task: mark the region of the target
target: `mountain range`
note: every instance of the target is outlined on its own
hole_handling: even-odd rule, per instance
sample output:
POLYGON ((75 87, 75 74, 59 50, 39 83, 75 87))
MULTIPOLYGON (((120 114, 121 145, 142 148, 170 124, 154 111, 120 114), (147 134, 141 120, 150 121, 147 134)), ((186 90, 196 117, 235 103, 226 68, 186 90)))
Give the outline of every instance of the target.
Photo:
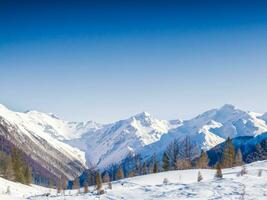
POLYGON ((63 120, 52 114, 41 113, 37 111, 17 112, 12 111, 0 104, 0 135, 2 138, 18 148, 24 153, 54 175, 64 175, 70 179, 72 179, 80 174, 86 168, 92 168, 103 169, 111 165, 119 162, 130 154, 140 154, 145 157, 149 157, 155 153, 161 153, 165 150, 169 143, 176 139, 181 139, 189 135, 197 145, 199 149, 208 150, 221 143, 228 137, 233 138, 243 136, 249 136, 256 137, 267 131, 267 113, 263 114, 241 110, 232 105, 226 104, 220 108, 207 111, 189 120, 163 120, 157 119, 147 112, 143 112, 128 118, 108 124, 103 124, 91 121, 83 122, 70 122, 63 120))

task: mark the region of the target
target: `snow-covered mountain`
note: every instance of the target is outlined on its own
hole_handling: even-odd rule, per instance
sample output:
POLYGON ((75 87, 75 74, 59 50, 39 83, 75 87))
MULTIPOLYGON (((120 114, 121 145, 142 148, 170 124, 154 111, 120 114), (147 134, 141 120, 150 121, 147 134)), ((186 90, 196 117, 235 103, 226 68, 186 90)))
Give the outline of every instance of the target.
MULTIPOLYGON (((53 114, 48 114, 35 111, 29 111, 22 113, 12 111, 0 104, 0 116, 2 120, 2 127, 9 127, 7 132, 0 131, 3 136, 8 134, 11 141, 14 145, 19 147, 25 151, 30 153, 34 152, 31 156, 49 168, 52 164, 56 169, 59 165, 56 161, 61 162, 60 166, 60 170, 64 172, 64 167, 72 163, 78 162, 80 166, 75 168, 81 169, 89 165, 89 167, 95 166, 101 168, 121 160, 126 156, 131 153, 139 152, 143 147, 159 140, 163 134, 166 134, 170 130, 179 126, 182 122, 178 120, 169 121, 156 119, 146 112, 141 113, 127 119, 104 125, 92 121, 84 122, 69 122, 60 119, 53 114), (43 160, 40 158, 45 158, 47 163, 43 160), (27 141, 27 143, 23 143, 20 141, 27 141), (55 158, 55 163, 51 162, 55 158), (66 160, 66 163, 61 160, 66 160)), ((71 172, 73 176, 80 172, 81 171, 71 172)))
MULTIPOLYGON (((50 147, 51 151, 45 154, 54 158, 57 151, 66 158, 66 162, 72 163, 77 161, 81 168, 85 166, 103 168, 120 161, 128 155, 139 153, 147 158, 154 153, 160 153, 164 151, 169 143, 175 139, 181 139, 189 135, 199 148, 207 150, 224 141, 227 137, 250 136, 256 136, 267 131, 267 114, 262 114, 241 110, 233 106, 227 104, 220 108, 207 111, 189 120, 160 120, 145 112, 138 114, 127 119, 118 121, 110 124, 100 124, 92 121, 84 122, 68 122, 60 119, 52 114, 48 114, 32 111, 21 113, 11 111, 4 106, 0 106, 0 117, 5 125, 14 129, 12 137, 18 136, 15 141, 19 144, 23 140, 31 141, 27 148, 30 152, 34 143, 36 147, 33 155, 37 154, 44 145, 50 147)), ((59 156, 55 157, 60 160, 59 156)))
POLYGON ((227 104, 222 107, 218 109, 213 109, 205 112, 192 119, 183 121, 182 125, 179 126, 175 129, 170 130, 168 134, 163 135, 160 140, 150 145, 148 145, 143 149, 141 153, 146 157, 150 156, 154 153, 161 153, 165 150, 169 143, 175 139, 182 139, 189 136, 196 145, 201 149, 207 150, 215 146, 224 141, 228 137, 232 138, 240 136, 256 136, 261 134, 267 131, 267 125, 266 114, 261 114, 253 112, 247 111, 243 111, 239 109, 232 105, 227 104))
POLYGON ((176 128, 182 124, 182 122, 178 120, 167 121, 165 120, 159 120, 155 118, 145 111, 128 119, 123 120, 110 124, 106 125, 94 132, 90 132, 77 139, 66 141, 69 144, 82 150, 86 152, 86 156, 87 160, 91 166, 96 166, 100 168, 106 167, 111 164, 118 162, 130 154, 134 154, 141 151, 144 147, 157 141, 160 140, 161 136, 167 133, 172 129, 176 128))
POLYGON ((58 176, 64 175, 71 179, 79 175, 86 167, 85 153, 80 150, 60 141, 64 138, 74 138, 79 136, 82 132, 98 128, 97 124, 90 122, 84 124, 78 123, 71 123, 60 120, 54 116, 34 111, 24 113, 14 112, 8 109, 4 106, 0 104, 0 136, 5 140, 20 149, 27 155, 37 162, 52 173, 58 176))

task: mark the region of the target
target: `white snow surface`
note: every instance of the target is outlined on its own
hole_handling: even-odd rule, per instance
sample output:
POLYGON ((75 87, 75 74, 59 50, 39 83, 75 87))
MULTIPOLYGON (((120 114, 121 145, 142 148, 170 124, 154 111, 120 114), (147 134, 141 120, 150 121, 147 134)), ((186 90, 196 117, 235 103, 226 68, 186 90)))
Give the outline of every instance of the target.
POLYGON ((142 150, 141 154, 146 157, 150 157, 154 153, 160 153, 164 152, 169 143, 176 139, 182 139, 187 136, 190 136, 191 140, 200 148, 198 149, 208 150, 222 142, 228 137, 233 138, 240 136, 256 136, 261 134, 267 132, 267 126, 265 118, 265 115, 253 112, 241 110, 232 105, 227 104, 222 107, 218 109, 213 109, 203 113, 192 119, 183 121, 181 125, 174 129, 170 130, 168 134, 163 135, 160 140, 150 145, 148 145, 142 150))
POLYGON ((0 105, 0 116, 6 118, 10 122, 21 125, 30 130, 34 132, 42 132, 42 133, 50 136, 59 140, 68 140, 78 138, 80 138, 82 134, 102 128, 102 125, 92 121, 82 122, 70 122, 59 119, 58 117, 51 113, 49 114, 43 113, 36 111, 28 111, 23 113, 19 112, 15 112, 8 109, 2 105, 0 105))
POLYGON ((90 193, 84 194, 82 193, 78 195, 76 190, 65 191, 65 195, 57 195, 55 190, 51 190, 36 186, 27 186, 5 180, 0 177, 0 200, 7 200, 27 199, 34 200, 86 200, 84 199, 91 200, 97 199, 108 200, 147 200, 158 199, 162 200, 169 199, 176 199, 219 200, 217 199, 226 200, 244 199, 249 200, 263 200, 267 199, 267 161, 260 161, 245 165, 248 173, 243 176, 238 175, 242 168, 240 167, 231 168, 222 170, 223 174, 223 179, 218 179, 214 178, 215 170, 211 169, 203 169, 181 170, 165 172, 129 178, 118 181, 112 183, 113 187, 112 190, 108 189, 104 184, 105 194, 98 196, 93 191, 93 187, 90 188, 90 193), (203 179, 201 182, 197 182, 198 172, 201 172, 203 179), (12 194, 8 195, 4 194, 8 185, 12 194), (52 194, 48 197, 40 196, 35 196, 49 192, 52 194), (259 170, 263 170, 261 178, 258 175, 259 170), (168 181, 168 184, 162 184, 166 177, 168 181))
MULTIPOLYGON (((8 123, 16 126, 20 131, 17 132, 20 134, 25 134, 34 141, 38 138, 41 138, 45 140, 55 148, 61 152, 65 155, 74 160, 78 160, 85 165, 86 162, 85 157, 85 153, 81 151, 77 148, 72 147, 60 140, 64 138, 66 139, 70 137, 70 136, 75 137, 81 133, 82 129, 86 129, 78 124, 75 124, 70 122, 66 122, 58 119, 51 115, 42 113, 35 111, 25 112, 27 113, 14 112, 8 109, 4 106, 0 104, 0 117, 3 117, 8 123), (77 130, 76 135, 73 130, 77 130)), ((91 128, 91 125, 84 124, 86 125, 91 128)))
POLYGON ((146 146, 160 140, 161 136, 168 133, 170 129, 176 128, 181 125, 181 121, 174 121, 170 122, 165 120, 159 120, 155 118, 148 113, 147 112, 143 112, 132 117, 128 119, 119 121, 111 124, 106 125, 101 129, 98 130, 94 133, 89 133, 85 134, 80 138, 75 140, 65 141, 71 145, 81 149, 81 150, 86 152, 86 159, 90 161, 89 165, 93 166, 97 166, 99 168, 104 168, 124 158, 130 154, 135 154, 139 152, 146 146))
MULTIPOLYGON (((34 196, 39 195, 50 192, 53 190, 47 188, 35 185, 30 185, 30 186, 15 182, 9 181, 0 177, 0 199, 3 200, 21 200, 25 199, 30 196, 34 196), (9 186, 9 194, 7 194, 7 189, 9 186)), ((52 191, 55 192, 55 190, 52 191)))

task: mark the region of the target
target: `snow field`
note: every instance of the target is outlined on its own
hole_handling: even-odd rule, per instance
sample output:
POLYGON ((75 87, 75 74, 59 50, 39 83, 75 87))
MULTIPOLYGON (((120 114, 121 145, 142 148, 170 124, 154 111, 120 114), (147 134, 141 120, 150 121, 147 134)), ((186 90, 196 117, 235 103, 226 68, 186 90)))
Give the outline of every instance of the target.
MULTIPOLYGON (((10 185, 11 195, 1 194, 0 197, 1 200, 19 200, 23 199, 36 200, 93 200, 97 199, 106 200, 131 200, 135 199, 140 200, 148 200, 157 199, 161 200, 166 199, 179 199, 216 200, 214 199, 231 200, 243 199, 250 200, 267 200, 267 161, 261 161, 246 165, 246 167, 248 174, 242 176, 238 176, 242 168, 238 167, 226 169, 223 169, 223 179, 214 179, 215 170, 211 169, 203 169, 181 170, 165 172, 129 178, 118 181, 112 183, 113 187, 112 190, 106 189, 106 193, 100 196, 93 192, 85 194, 77 194, 76 190, 65 191, 65 195, 56 196, 56 191, 52 190, 52 196, 47 197, 43 196, 35 196, 49 192, 49 189, 37 186, 27 186, 0 179, 0 191, 6 191, 7 186, 10 185), (198 171, 200 171, 203 177, 202 182, 197 182, 198 171), (169 184, 163 184, 164 178, 168 178, 169 184), (258 176, 259 170, 262 170, 262 177, 258 176)), ((93 191, 92 186, 89 191, 93 191)), ((81 193, 83 190, 81 187, 81 193)))

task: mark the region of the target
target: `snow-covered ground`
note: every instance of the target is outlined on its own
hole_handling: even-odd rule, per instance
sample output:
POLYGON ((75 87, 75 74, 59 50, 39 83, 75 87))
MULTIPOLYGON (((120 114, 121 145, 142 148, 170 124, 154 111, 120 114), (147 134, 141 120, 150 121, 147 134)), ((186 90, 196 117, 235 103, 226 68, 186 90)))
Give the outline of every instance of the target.
POLYGON ((36 186, 30 187, 0 179, 0 187, 1 193, 6 191, 7 186, 9 185, 11 193, 10 195, 1 194, 0 199, 15 200, 20 199, 43 200, 83 200, 88 199, 117 200, 122 199, 127 200, 138 199, 136 200, 149 199, 192 199, 205 200, 230 199, 263 200, 267 199, 267 160, 246 165, 248 174, 241 176, 236 176, 241 172, 241 167, 227 169, 223 169, 223 179, 214 179, 215 170, 200 170, 196 169, 190 170, 182 170, 166 172, 130 178, 119 181, 113 183, 113 189, 109 190, 107 189, 104 195, 99 196, 92 193, 82 194, 77 194, 77 191, 66 191, 64 196, 56 196, 55 190, 51 191, 52 196, 48 197, 40 196, 35 196, 49 191, 49 189, 36 186), (198 171, 200 171, 203 177, 202 182, 197 182, 198 171), (163 184, 163 178, 167 178, 169 182, 168 184, 163 184), (258 175, 259 170, 263 170, 261 178, 258 175))
MULTIPOLYGON (((34 196, 46 193, 51 192, 51 189, 35 185, 28 186, 23 184, 6 180, 7 179, 0 178, 0 200, 21 200, 25 199, 30 196, 34 196)), ((56 190, 52 191, 55 192, 55 191, 56 190)))

